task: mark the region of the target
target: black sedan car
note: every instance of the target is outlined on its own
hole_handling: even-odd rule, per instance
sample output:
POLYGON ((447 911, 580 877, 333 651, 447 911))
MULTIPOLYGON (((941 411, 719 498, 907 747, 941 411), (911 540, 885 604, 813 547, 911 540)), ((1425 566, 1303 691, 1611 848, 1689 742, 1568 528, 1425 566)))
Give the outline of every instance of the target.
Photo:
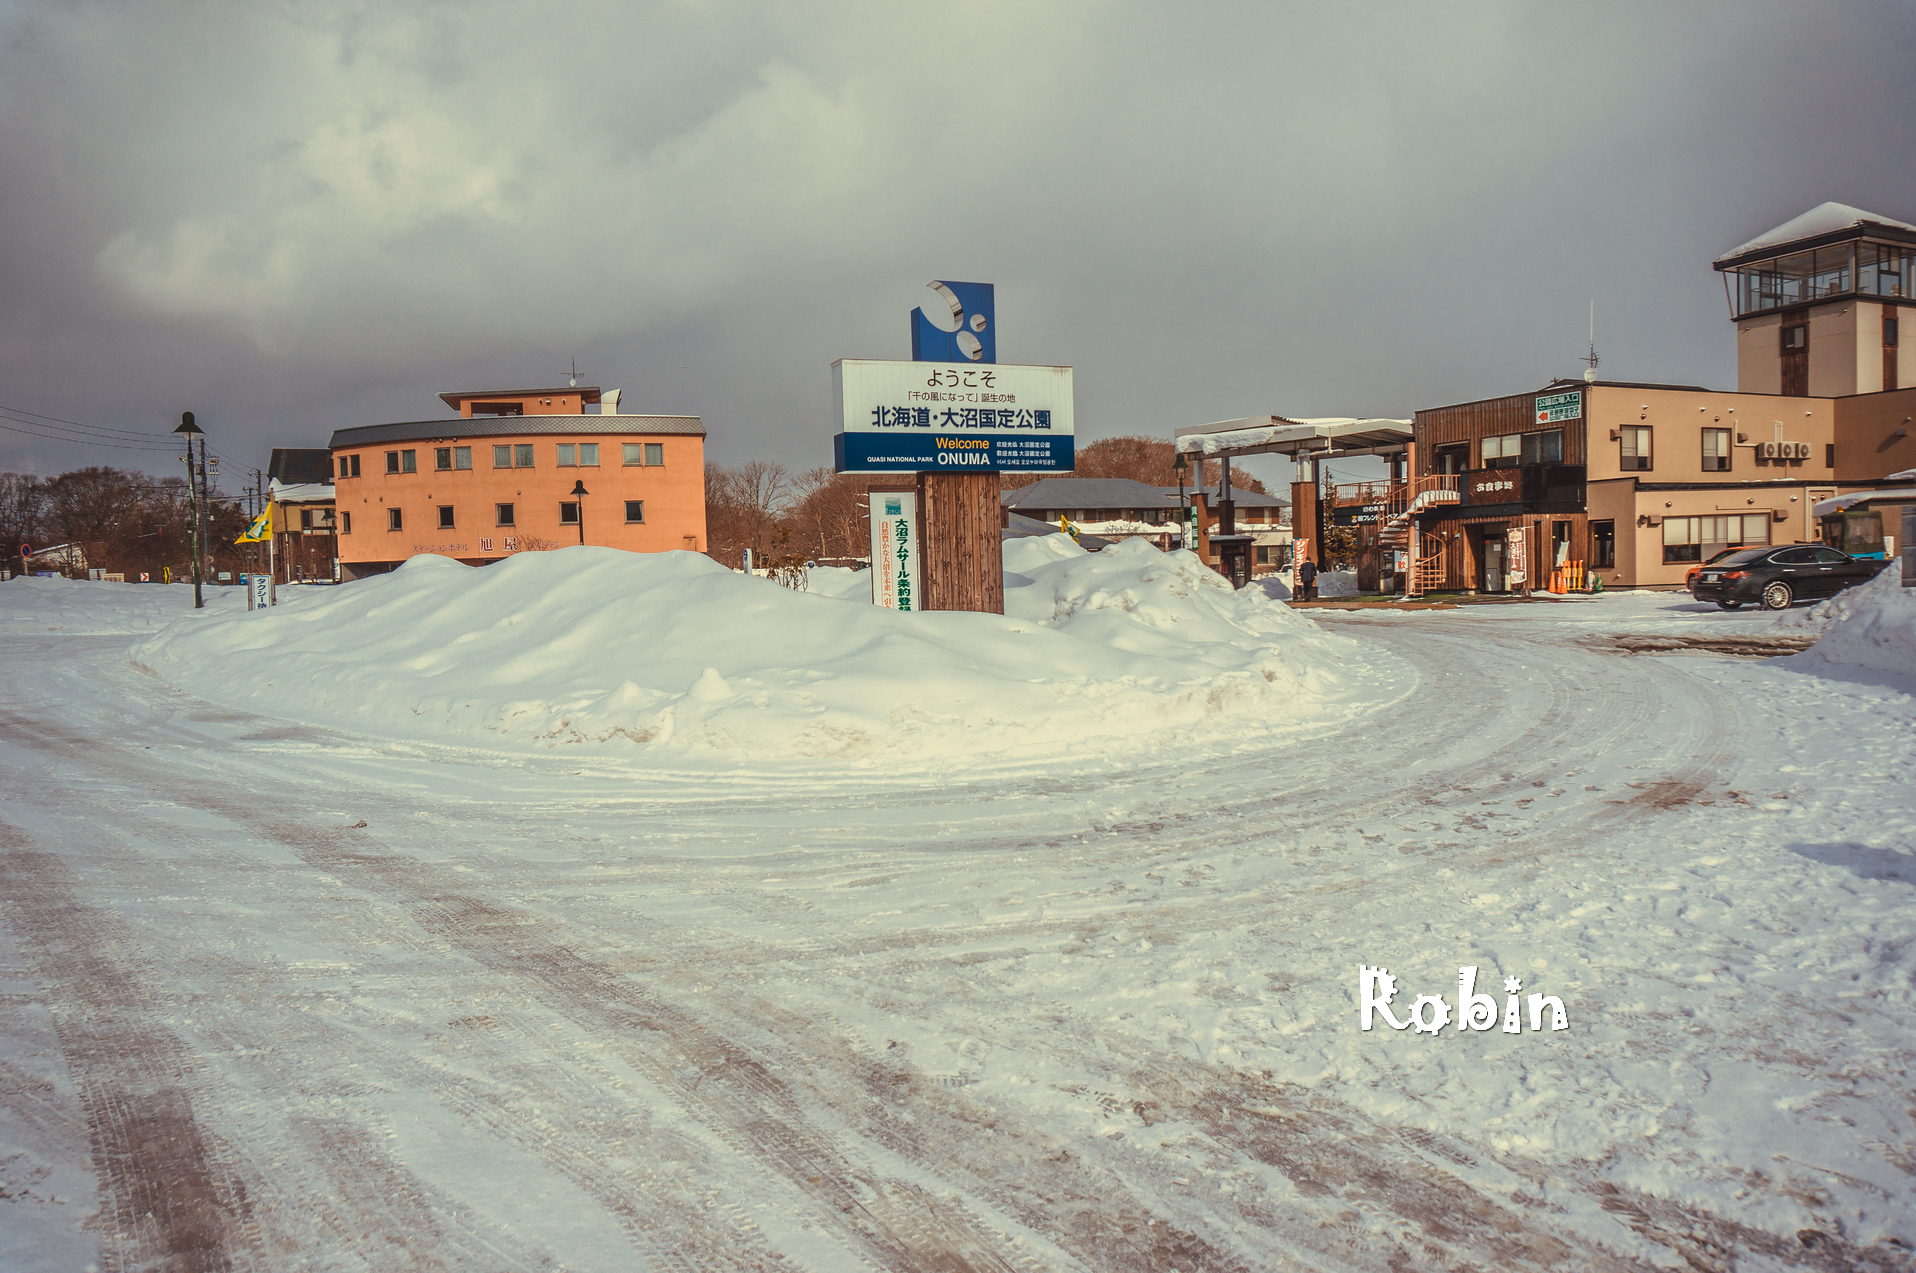
POLYGON ((1698 601, 1711 601, 1730 611, 1752 602, 1774 610, 1786 609, 1795 601, 1826 598, 1846 588, 1866 582, 1887 565, 1887 561, 1857 558, 1821 544, 1798 544, 1785 546, 1748 548, 1714 561, 1696 574, 1691 593, 1698 601))

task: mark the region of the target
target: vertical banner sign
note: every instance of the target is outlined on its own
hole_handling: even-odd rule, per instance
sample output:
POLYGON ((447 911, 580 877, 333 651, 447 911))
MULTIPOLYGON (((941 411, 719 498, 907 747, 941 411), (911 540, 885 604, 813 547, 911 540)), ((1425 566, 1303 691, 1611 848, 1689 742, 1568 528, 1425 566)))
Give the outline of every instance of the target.
POLYGON ((1291 586, 1294 590, 1299 587, 1298 576, 1298 570, 1309 555, 1309 539, 1293 539, 1293 551, 1292 574, 1291 586))
POLYGON ((899 611, 916 611, 921 608, 919 552, 916 518, 916 494, 907 492, 873 492, 869 495, 872 562, 873 604, 899 611))
POLYGON ((1185 541, 1183 546, 1186 550, 1196 553, 1200 547, 1198 516, 1198 506, 1194 503, 1187 506, 1186 511, 1185 541))
POLYGON ((1513 526, 1506 531, 1507 547, 1506 553, 1507 563, 1506 576, 1507 586, 1513 587, 1527 583, 1528 558, 1525 531, 1521 526, 1513 526))
POLYGON ((246 576, 249 589, 249 609, 265 609, 269 604, 269 593, 270 577, 263 574, 254 574, 246 576))

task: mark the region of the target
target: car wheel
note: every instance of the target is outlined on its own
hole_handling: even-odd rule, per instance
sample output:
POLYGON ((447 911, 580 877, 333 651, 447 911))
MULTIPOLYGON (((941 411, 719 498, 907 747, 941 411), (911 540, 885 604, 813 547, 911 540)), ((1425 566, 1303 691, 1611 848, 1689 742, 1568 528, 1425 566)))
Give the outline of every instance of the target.
POLYGON ((1740 601, 1717 601, 1718 606, 1725 610, 1736 610, 1741 608, 1744 603, 1740 601))
POLYGON ((1778 580, 1767 585, 1763 590, 1761 601, 1764 608, 1772 610, 1787 609, 1793 602, 1793 591, 1788 583, 1778 580))

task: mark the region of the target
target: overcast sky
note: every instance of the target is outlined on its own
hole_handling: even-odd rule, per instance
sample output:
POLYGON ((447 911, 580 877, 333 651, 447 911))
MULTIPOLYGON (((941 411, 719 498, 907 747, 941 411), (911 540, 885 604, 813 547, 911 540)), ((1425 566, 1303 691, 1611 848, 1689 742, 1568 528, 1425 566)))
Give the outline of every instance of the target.
MULTIPOLYGON (((1733 335, 1713 257, 1826 199, 1916 222, 1916 5, 1894 3, 1467 5, 727 3, 143 4, 0 3, 0 409, 163 436, 189 407, 232 466, 263 466, 271 446, 324 446, 332 428, 440 415, 439 390, 554 386, 575 356, 589 383, 625 389, 623 410, 702 415, 717 462, 770 457, 798 469, 831 462, 829 364, 836 357, 909 358, 907 315, 933 277, 996 283, 1000 361, 1074 365, 1080 441, 1254 414, 1392 416, 1580 374, 1592 299, 1605 377, 1734 386, 1733 335)), ((178 471, 167 453, 70 444, 1 431, 0 468, 51 473, 91 462, 178 471)))

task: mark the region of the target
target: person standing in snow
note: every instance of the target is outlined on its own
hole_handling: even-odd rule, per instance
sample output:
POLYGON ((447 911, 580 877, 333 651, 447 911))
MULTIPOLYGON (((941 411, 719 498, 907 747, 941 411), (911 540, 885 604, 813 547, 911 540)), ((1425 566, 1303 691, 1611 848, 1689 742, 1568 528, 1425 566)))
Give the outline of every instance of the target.
POLYGON ((1297 567, 1299 600, 1315 600, 1315 581, 1317 574, 1317 568, 1312 560, 1307 556, 1297 567))

